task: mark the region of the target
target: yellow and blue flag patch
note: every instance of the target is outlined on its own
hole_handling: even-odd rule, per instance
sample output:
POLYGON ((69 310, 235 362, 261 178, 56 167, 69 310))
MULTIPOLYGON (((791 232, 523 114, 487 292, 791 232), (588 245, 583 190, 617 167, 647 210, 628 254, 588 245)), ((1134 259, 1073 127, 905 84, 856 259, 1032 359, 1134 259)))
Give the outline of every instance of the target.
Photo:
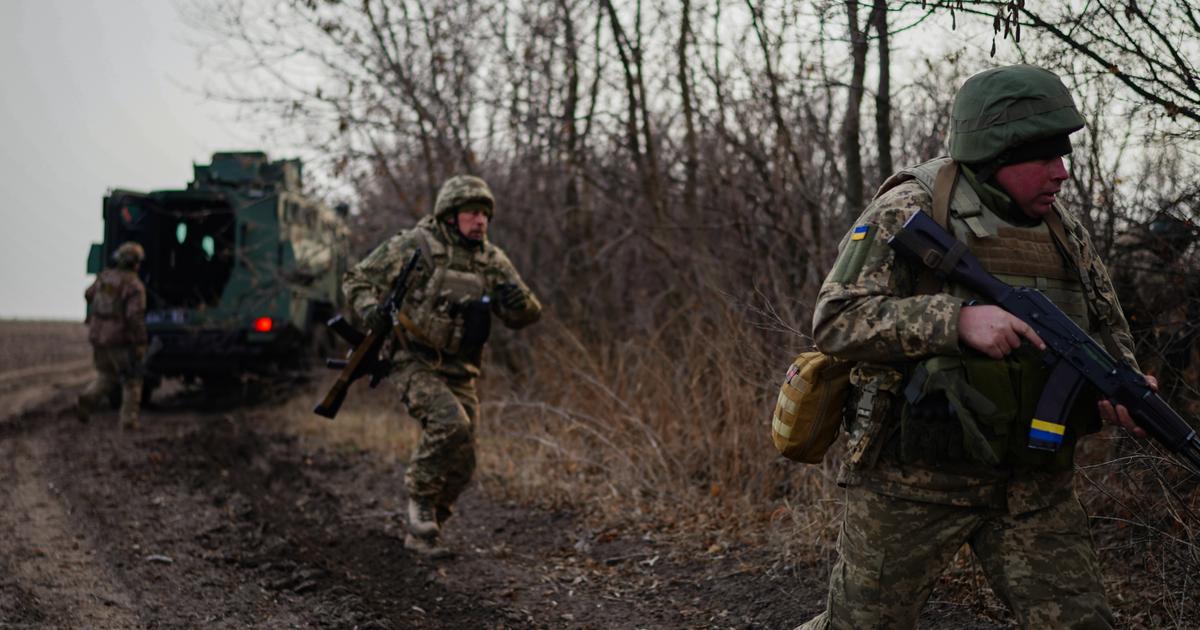
POLYGON ((1040 420, 1035 418, 1032 421, 1029 432, 1030 447, 1039 449, 1056 451, 1061 446, 1066 428, 1065 425, 1047 421, 1040 420))
POLYGON ((852 232, 851 237, 851 241, 856 241, 863 240, 867 236, 869 229, 869 225, 861 225, 855 227, 852 232))

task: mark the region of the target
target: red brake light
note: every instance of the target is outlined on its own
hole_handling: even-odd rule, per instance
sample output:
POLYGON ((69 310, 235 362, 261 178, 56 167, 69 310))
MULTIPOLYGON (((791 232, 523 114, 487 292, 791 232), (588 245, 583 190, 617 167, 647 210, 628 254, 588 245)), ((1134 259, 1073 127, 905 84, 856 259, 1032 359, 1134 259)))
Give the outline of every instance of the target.
POLYGON ((270 332, 273 328, 273 320, 269 317, 259 317, 254 322, 254 329, 258 332, 270 332))

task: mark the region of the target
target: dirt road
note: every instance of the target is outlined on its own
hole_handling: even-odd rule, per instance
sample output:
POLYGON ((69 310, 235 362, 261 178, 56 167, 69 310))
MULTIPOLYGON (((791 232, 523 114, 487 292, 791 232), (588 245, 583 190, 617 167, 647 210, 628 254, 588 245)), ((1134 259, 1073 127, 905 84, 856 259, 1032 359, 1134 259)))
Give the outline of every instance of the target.
MULTIPOLYGON (((796 593, 790 577, 770 575, 747 557, 694 560, 651 538, 624 539, 618 532, 592 532, 569 514, 537 511, 490 501, 478 490, 470 491, 449 537, 460 557, 440 564, 421 561, 404 550, 397 534, 402 474, 372 454, 302 449, 293 435, 263 430, 271 407, 193 410, 199 399, 182 392, 145 415, 143 432, 121 434, 109 414, 80 426, 65 405, 76 379, 73 367, 64 366, 61 373, 41 372, 41 386, 3 394, 4 408, 15 397, 36 403, 0 420, 0 531, 10 532, 0 543, 0 628, 441 628, 558 627, 599 628, 784 627, 816 608, 816 601, 779 606, 796 593)), ((819 579, 806 586, 819 591, 819 579)))
MULTIPOLYGON (((709 555, 646 531, 594 530, 572 513, 541 510, 495 500, 476 486, 466 494, 447 538, 459 557, 438 563, 420 560, 402 548, 397 517, 403 500, 402 472, 377 453, 300 441, 276 416, 280 400, 234 405, 184 390, 162 392, 158 405, 144 414, 143 431, 120 433, 111 413, 78 424, 67 406, 88 375, 77 356, 50 366, 12 368, 0 376, 0 495, 0 628, 791 628, 822 606, 827 569, 785 566, 766 548, 734 547, 709 555)), ((925 627, 1000 627, 961 608, 932 606, 925 627)))

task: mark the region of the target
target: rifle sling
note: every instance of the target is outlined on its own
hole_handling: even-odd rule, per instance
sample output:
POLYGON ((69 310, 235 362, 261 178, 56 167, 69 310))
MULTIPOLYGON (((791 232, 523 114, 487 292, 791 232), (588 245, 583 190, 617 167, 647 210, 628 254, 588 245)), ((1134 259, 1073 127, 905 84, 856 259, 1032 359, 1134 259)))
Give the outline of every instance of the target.
MULTIPOLYGON (((933 205, 931 216, 938 225, 944 229, 948 229, 950 201, 953 195, 959 174, 957 162, 950 161, 940 168, 935 178, 933 193, 933 205)), ((941 261, 942 266, 952 258, 948 268, 941 270, 928 269, 921 273, 916 288, 916 293, 928 295, 939 293, 944 283, 944 277, 958 261, 963 252, 959 252, 955 256, 952 249, 941 261)))
POLYGON ((950 250, 943 255, 940 262, 934 270, 938 277, 943 279, 949 276, 963 255, 969 252, 969 248, 965 244, 960 241, 956 241, 950 250))
POLYGON ((401 311, 397 311, 396 317, 405 334, 397 335, 406 347, 410 341, 424 347, 432 349, 433 345, 421 334, 416 326, 410 318, 401 311))

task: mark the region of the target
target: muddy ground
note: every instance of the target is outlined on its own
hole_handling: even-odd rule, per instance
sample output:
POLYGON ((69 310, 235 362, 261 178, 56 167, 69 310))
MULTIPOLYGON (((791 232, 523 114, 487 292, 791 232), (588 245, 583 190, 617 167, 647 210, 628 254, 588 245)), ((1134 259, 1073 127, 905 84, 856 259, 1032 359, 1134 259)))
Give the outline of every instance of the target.
MULTIPOLYGON (((20 325, 22 359, 16 361, 12 322, 5 324, 6 359, 0 377, 0 576, 0 628, 792 628, 822 607, 828 567, 787 564, 771 549, 742 545, 706 554, 675 538, 596 528, 571 511, 537 509, 493 498, 477 486, 466 493, 448 531, 448 543, 459 552, 454 560, 435 562, 418 559, 402 547, 398 514, 403 501, 402 470, 377 452, 300 440, 278 413, 294 389, 274 387, 270 396, 215 396, 179 386, 163 388, 138 432, 119 432, 113 414, 102 414, 80 425, 68 408, 89 375, 86 344, 78 324, 63 324, 32 334, 20 325), (55 352, 40 353, 25 346, 50 343, 55 352)), ((985 610, 999 622, 961 606, 935 601, 922 623, 925 628, 1004 628, 1003 614, 985 610)))

